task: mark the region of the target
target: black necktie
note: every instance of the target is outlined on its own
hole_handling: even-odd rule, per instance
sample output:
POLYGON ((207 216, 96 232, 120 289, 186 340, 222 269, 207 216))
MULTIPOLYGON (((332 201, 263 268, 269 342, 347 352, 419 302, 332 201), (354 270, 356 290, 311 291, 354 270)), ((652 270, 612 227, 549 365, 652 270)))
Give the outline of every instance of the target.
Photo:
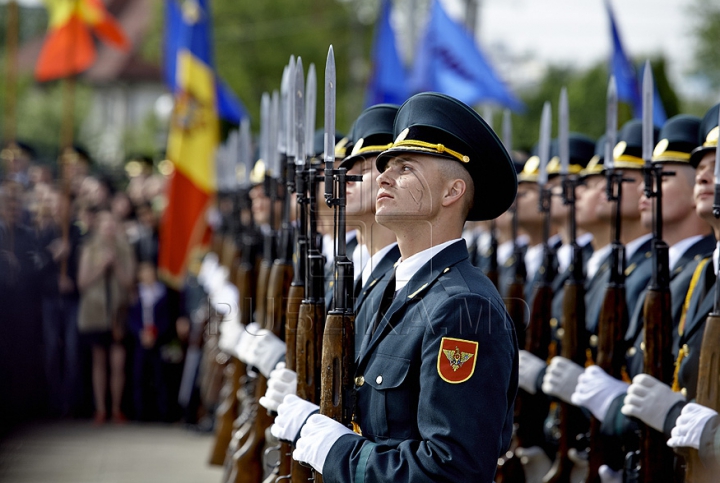
POLYGON ((395 270, 392 275, 388 282, 388 283, 383 292, 381 300, 379 309, 373 324, 372 329, 371 335, 374 335, 375 332, 394 299, 395 293, 396 282, 395 275, 395 270))

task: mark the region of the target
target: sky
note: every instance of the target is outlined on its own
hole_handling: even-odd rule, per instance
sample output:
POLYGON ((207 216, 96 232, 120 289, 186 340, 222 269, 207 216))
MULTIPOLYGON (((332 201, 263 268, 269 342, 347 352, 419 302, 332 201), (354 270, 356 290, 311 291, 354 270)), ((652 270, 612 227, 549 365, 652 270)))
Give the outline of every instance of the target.
MULTIPOLYGON (((549 62, 577 67, 583 67, 608 58, 611 50, 609 26, 603 0, 478 0, 480 4, 477 34, 481 47, 497 56, 498 50, 514 56, 528 55, 540 62, 549 62)), ((613 0, 612 5, 624 47, 630 57, 640 61, 645 56, 663 53, 668 61, 668 74, 675 88, 687 97, 700 97, 707 94, 703 87, 689 77, 693 40, 691 34, 691 17, 688 10, 695 0, 613 0)), ((456 17, 464 15, 466 0, 441 0, 449 14, 456 17)))

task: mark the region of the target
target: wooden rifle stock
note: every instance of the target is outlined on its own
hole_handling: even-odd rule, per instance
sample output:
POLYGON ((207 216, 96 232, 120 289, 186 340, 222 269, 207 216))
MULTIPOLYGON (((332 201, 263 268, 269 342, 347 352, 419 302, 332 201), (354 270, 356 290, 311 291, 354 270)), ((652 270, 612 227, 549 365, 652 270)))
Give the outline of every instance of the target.
MULTIPOLYGON (((241 386, 247 382, 245 375, 247 371, 246 365, 236 358, 232 358, 225 370, 226 386, 220 391, 223 399, 216 411, 216 440, 211 453, 210 465, 223 465, 226 460, 226 455, 233 439, 233 431, 241 425, 235 422, 240 417, 243 401, 240 390, 241 386)), ((233 279, 239 293, 238 320, 243 325, 250 323, 252 315, 251 309, 252 305, 253 280, 254 268, 252 256, 254 252, 253 247, 248 244, 244 247, 245 255, 245 260, 236 264, 233 279)), ((235 447, 235 451, 239 448, 235 447)))
POLYGON ((232 434, 233 424, 238 415, 238 410, 239 402, 237 398, 237 393, 240 388, 241 369, 244 369, 244 364, 233 358, 225 368, 224 374, 226 383, 221 390, 221 395, 222 401, 217 408, 215 418, 216 431, 215 441, 211 453, 209 464, 214 465, 222 466, 225 460, 226 452, 232 438, 232 434))
MULTIPOLYGON (((294 281, 289 290, 286 313, 285 328, 286 354, 286 369, 296 371, 296 338, 298 321, 300 306, 304 296, 304 283, 296 284, 294 281)), ((289 443, 281 442, 279 452, 279 464, 276 469, 265 481, 267 483, 277 482, 292 476, 292 468, 293 464, 292 455, 292 447, 289 443)))
MULTIPOLYGON (((264 474, 263 457, 266 439, 266 431, 272 423, 274 418, 262 407, 258 405, 252 432, 241 451, 236 463, 238 470, 235 483, 258 483, 262 481, 264 474)), ((273 264, 269 276, 263 328, 272 331, 275 336, 280 337, 284 328, 285 316, 285 297, 288 292, 292 277, 292 265, 281 260, 276 260, 273 264)), ((256 403, 267 392, 267 378, 258 373, 256 385, 255 398, 256 403)))
MULTIPOLYGON (((596 364, 609 375, 617 379, 622 379, 622 369, 625 362, 625 354, 626 344, 624 338, 628 325, 628 317, 627 304, 624 285, 610 284, 606 289, 599 317, 598 328, 598 344, 596 364)), ((601 465, 606 464, 616 471, 622 469, 624 455, 618 446, 611 443, 600 431, 601 421, 594 417, 591 419, 590 434, 590 446, 588 483, 600 483, 599 470, 601 465)))
POLYGON ((322 376, 320 406, 320 413, 348 426, 350 425, 353 411, 353 372, 355 351, 354 346, 354 321, 355 317, 353 313, 331 313, 327 317, 323 336, 322 359, 322 376))
POLYGON ((507 311, 511 318, 515 327, 518 341, 518 347, 525 347, 527 333, 527 327, 525 323, 526 319, 529 315, 526 309, 527 305, 524 299, 524 293, 525 281, 516 278, 508 287, 507 295, 505 298, 505 303, 507 311))
MULTIPOLYGON (((720 313, 711 313, 707 319, 702 340, 700 356, 696 402, 716 411, 720 411, 720 313)), ((707 468, 701 460, 698 450, 690 449, 686 458, 687 464, 685 479, 686 483, 715 483, 718 479, 717 468, 707 468)))
MULTIPOLYGON (((253 462, 246 454, 256 444, 255 440, 257 427, 271 424, 264 420, 258 421, 258 418, 263 419, 267 412, 257 410, 257 395, 265 393, 267 381, 258 373, 254 380, 254 394, 250 419, 243 426, 244 434, 241 442, 239 438, 237 442, 241 444, 232 455, 229 473, 226 483, 235 483, 247 472, 252 472, 250 476, 259 474, 257 481, 262 478, 262 470, 259 458, 253 462)), ((264 257, 261 262, 258 273, 256 296, 256 307, 253 319, 264 324, 266 309, 268 286, 272 262, 264 257)))
MULTIPOLYGON (((566 358, 584 367, 586 355, 585 351, 586 341, 584 289, 582 281, 569 280, 564 286, 562 336, 561 356, 566 358)), ((557 455, 554 463, 550 471, 542 481, 550 483, 570 483, 574 464, 569 457, 569 450, 574 448, 579 452, 583 450, 577 436, 587 432, 586 419, 579 408, 562 401, 559 405, 559 430, 560 436, 557 455)))
MULTIPOLYGON (((644 342, 644 372, 667 384, 672 384, 674 363, 672 359, 672 338, 673 324, 671 316, 671 295, 668 287, 651 287, 647 293, 644 306, 645 329, 644 342)), ((640 471, 641 481, 645 483, 673 481, 674 470, 673 465, 674 460, 672 451, 666 444, 667 439, 664 434, 643 424, 640 447, 640 471)))

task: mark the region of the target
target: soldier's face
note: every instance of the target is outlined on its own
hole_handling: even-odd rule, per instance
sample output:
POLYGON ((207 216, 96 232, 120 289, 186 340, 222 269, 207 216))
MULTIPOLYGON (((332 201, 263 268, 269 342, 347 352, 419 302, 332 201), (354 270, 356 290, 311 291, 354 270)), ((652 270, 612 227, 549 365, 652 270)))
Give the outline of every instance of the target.
POLYGON ((703 219, 709 222, 718 223, 712 214, 712 210, 714 198, 714 186, 715 152, 708 152, 701 160, 696 170, 694 193, 694 200, 696 204, 696 213, 703 219))
MULTIPOLYGON (((694 185, 691 181, 694 170, 690 165, 670 164, 664 171, 676 172, 671 176, 663 176, 662 183, 662 217, 664 223, 671 224, 682 220, 694 214, 695 206, 693 191, 694 185)), ((648 229, 652 229, 652 223, 653 201, 647 198, 644 193, 644 182, 638 185, 640 195, 639 208, 643 226, 648 229)))
POLYGON ((375 206, 378 190, 378 185, 375 181, 380 174, 375 165, 376 156, 373 156, 356 162, 346 174, 351 175, 362 176, 362 182, 355 182, 351 181, 347 183, 346 193, 347 199, 347 216, 368 214, 375 212, 375 206))
POLYGON ((548 184, 552 194, 551 201, 551 219, 554 225, 563 226, 567 222, 568 210, 568 206, 563 202, 562 189, 562 180, 560 176, 556 176, 549 181, 548 184))
POLYGON ((435 217, 439 211, 444 178, 440 170, 441 163, 437 162, 433 157, 424 155, 403 155, 405 156, 392 158, 388 163, 385 169, 377 178, 378 190, 376 200, 376 220, 387 227, 389 223, 406 222, 411 222, 419 220, 429 220, 435 217))
POLYGON ((576 194, 576 214, 577 226, 581 228, 590 227, 599 222, 599 218, 597 214, 597 205, 603 200, 607 201, 605 192, 606 186, 606 179, 604 175, 595 175, 586 178, 585 183, 577 187, 576 194))
POLYGON ((270 213, 270 199, 265 194, 263 185, 257 185, 250 190, 251 208, 255 224, 262 225, 269 223, 270 213))
POLYGON ((537 183, 530 183, 526 182, 518 184, 518 191, 516 200, 517 204, 517 210, 518 222, 520 226, 524 226, 541 224, 543 220, 542 215, 539 211, 539 188, 537 183))

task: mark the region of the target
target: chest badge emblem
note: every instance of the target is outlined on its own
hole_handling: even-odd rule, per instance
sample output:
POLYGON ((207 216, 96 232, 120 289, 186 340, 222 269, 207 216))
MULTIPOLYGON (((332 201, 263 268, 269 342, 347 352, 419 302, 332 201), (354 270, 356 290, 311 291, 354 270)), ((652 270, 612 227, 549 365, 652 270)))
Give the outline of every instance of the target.
POLYGON ((473 375, 475 368, 478 342, 445 337, 441 339, 440 349, 438 355, 437 367, 440 377, 448 383, 455 384, 467 381, 473 375))

